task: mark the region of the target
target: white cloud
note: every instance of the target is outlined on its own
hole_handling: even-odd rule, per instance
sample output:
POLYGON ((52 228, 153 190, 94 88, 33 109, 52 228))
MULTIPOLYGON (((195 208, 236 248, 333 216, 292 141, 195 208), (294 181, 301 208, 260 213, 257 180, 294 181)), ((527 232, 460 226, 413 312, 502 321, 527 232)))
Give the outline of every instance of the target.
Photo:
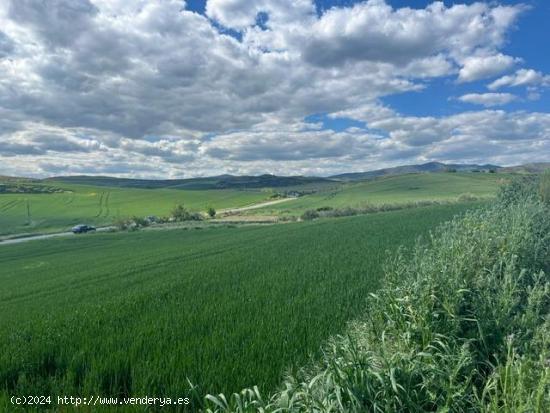
MULTIPOLYGON (((0 174, 16 170, 32 174, 97 172, 125 175, 178 176, 191 174, 274 172, 323 174, 424 158, 443 139, 466 139, 456 132, 471 118, 406 118, 379 104, 383 97, 409 91, 421 91, 431 79, 458 74, 461 81, 496 75, 518 61, 499 52, 510 30, 524 7, 477 3, 447 7, 439 1, 423 9, 403 8, 395 9, 381 0, 364 1, 351 7, 335 7, 318 17, 312 0, 208 0, 205 16, 187 10, 181 0, 54 0, 38 3, 32 0, 7 0, 0 3, 0 174), (351 129, 335 133, 304 122, 305 117, 317 113, 340 114, 358 119, 367 118, 372 130, 351 129), (219 24, 241 32, 242 41, 226 33, 219 24), (259 12, 267 14, 267 21, 261 28, 255 24, 259 12)), ((537 139, 548 138, 540 113, 530 126, 543 132, 537 139)), ((515 115, 511 127, 532 114, 515 115)))
POLYGON ((515 95, 507 93, 473 93, 460 96, 458 99, 463 102, 481 105, 488 107, 504 105, 513 101, 517 99, 515 95))
POLYGON ((468 82, 491 77, 498 75, 507 70, 520 61, 519 59, 499 53, 499 54, 488 56, 473 56, 463 59, 463 66, 460 70, 458 80, 460 82, 468 82))
POLYGON ((492 82, 488 87, 491 90, 496 90, 505 87, 530 86, 550 86, 550 75, 544 75, 543 73, 530 69, 521 69, 510 75, 504 76, 492 82))
POLYGON ((268 23, 269 26, 283 25, 312 18, 316 12, 314 4, 309 0, 280 0, 276 1, 264 0, 208 0, 206 4, 206 14, 211 18, 228 27, 240 30, 255 25, 258 13, 262 12, 268 14, 269 18, 268 23))

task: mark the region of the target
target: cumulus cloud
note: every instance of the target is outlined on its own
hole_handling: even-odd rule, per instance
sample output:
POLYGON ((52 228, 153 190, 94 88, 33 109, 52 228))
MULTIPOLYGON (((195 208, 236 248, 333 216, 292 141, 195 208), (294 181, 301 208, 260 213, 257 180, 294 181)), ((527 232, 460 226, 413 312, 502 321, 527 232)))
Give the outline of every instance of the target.
POLYGON ((510 75, 504 76, 487 85, 490 90, 496 90, 505 87, 530 86, 534 87, 541 86, 550 86, 550 75, 544 75, 543 73, 530 69, 521 69, 510 75))
POLYGON ((484 107, 500 106, 504 105, 513 101, 517 98, 515 95, 507 93, 473 93, 460 96, 458 99, 463 102, 481 105, 486 106, 484 107))
POLYGON ((314 16, 316 12, 314 4, 309 0, 281 0, 277 1, 263 0, 209 0, 206 4, 206 14, 211 18, 216 20, 223 25, 232 28, 241 30, 256 24, 257 18, 259 13, 266 13, 268 16, 268 26, 279 25, 283 25, 294 22, 299 22, 314 16))
POLYGON ((489 56, 474 56, 463 59, 463 66, 460 70, 458 80, 460 82, 468 82, 491 77, 498 75, 512 67, 515 64, 521 60, 516 58, 500 54, 489 56))
MULTIPOLYGON (((381 0, 372 0, 360 3, 350 8, 332 8, 313 24, 308 40, 304 43, 303 52, 305 59, 313 64, 321 66, 335 66, 351 62, 364 60, 386 62, 403 65, 418 59, 427 58, 443 53, 461 64, 468 65, 462 79, 472 78, 484 71, 477 68, 479 64, 464 59, 478 49, 487 52, 496 49, 502 44, 506 30, 523 10, 522 6, 499 6, 494 8, 482 3, 475 3, 471 6, 459 5, 447 8, 440 2, 433 3, 425 9, 415 9, 407 8, 395 9, 381 0)), ((498 59, 505 61, 509 58, 498 54, 498 59)))
MULTIPOLYGON (((7 0, 0 3, 0 174, 17 171, 34 175, 57 173, 110 173, 128 176, 180 176, 222 173, 307 173, 322 174, 423 158, 445 139, 463 139, 460 122, 470 122, 470 118, 408 118, 379 103, 386 96, 428 88, 430 80, 450 76, 464 82, 498 75, 519 61, 500 52, 507 36, 525 7, 521 5, 506 6, 484 3, 460 4, 447 7, 440 1, 423 8, 394 8, 382 0, 369 0, 347 7, 335 7, 319 15, 312 0, 207 0, 205 15, 189 11, 182 0, 52 0, 47 2, 30 0, 7 0), (368 120, 366 129, 358 128, 335 132, 303 121, 310 115, 319 113, 368 120)), ((546 122, 539 113, 529 127, 548 132, 540 123, 546 122)), ((512 79, 494 88, 520 82, 512 79)), ((525 119, 533 114, 526 113, 513 118, 525 119)), ((511 132, 497 128, 506 137, 511 132)))

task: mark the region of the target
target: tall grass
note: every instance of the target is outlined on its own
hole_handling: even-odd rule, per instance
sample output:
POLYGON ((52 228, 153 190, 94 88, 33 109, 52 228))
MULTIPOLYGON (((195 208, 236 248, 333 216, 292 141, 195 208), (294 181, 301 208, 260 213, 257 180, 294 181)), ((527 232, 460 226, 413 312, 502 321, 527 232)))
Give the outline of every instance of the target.
POLYGON ((498 202, 484 210, 472 211, 443 225, 424 243, 417 245, 412 255, 400 254, 386 266, 386 287, 369 296, 366 312, 348 327, 347 334, 333 338, 325 347, 320 362, 286 378, 279 390, 270 398, 262 398, 254 388, 230 396, 207 396, 204 409, 210 412, 494 412, 550 412, 550 278, 550 215, 548 207, 540 202, 539 181, 515 182, 500 194, 498 202))

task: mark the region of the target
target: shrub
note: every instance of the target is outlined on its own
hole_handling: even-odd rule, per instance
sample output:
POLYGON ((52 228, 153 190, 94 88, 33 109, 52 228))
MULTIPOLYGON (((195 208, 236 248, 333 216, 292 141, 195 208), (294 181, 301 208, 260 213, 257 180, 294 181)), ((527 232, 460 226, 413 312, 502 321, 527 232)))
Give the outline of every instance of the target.
POLYGON ((173 208, 171 212, 171 216, 172 220, 177 222, 188 221, 198 221, 202 220, 202 214, 195 212, 191 212, 180 203, 173 208))
POLYGON ((311 210, 307 210, 302 214, 301 219, 304 220, 312 220, 318 218, 319 218, 319 212, 315 211, 317 210, 309 209, 311 210))
POLYGON ((216 215, 216 211, 213 207, 209 207, 207 210, 207 213, 210 218, 214 218, 216 215))
POLYGON ((539 182, 539 177, 535 175, 524 175, 515 177, 508 185, 501 186, 497 195, 497 198, 500 203, 506 206, 515 203, 537 199, 538 195, 537 189, 539 182))
POLYGON ((135 216, 131 217, 117 219, 114 223, 117 229, 122 230, 136 230, 140 228, 149 226, 150 223, 147 219, 135 216))

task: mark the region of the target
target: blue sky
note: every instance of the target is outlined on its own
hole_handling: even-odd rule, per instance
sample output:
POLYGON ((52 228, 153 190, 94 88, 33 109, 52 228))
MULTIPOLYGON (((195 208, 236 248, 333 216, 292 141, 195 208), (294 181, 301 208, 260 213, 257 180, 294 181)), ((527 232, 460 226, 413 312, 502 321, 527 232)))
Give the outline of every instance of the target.
MULTIPOLYGON (((521 2, 508 0, 497 3, 513 5, 522 4, 529 6, 518 22, 516 28, 510 32, 507 43, 502 49, 504 53, 519 57, 528 62, 530 67, 535 70, 550 73, 550 49, 548 43, 550 36, 550 30, 546 27, 550 21, 550 2, 539 0, 529 0, 521 2)), ((448 115, 472 109, 472 104, 465 103, 452 99, 468 93, 474 93, 484 89, 487 82, 477 81, 466 84, 458 84, 452 76, 425 83, 427 88, 420 92, 403 93, 390 96, 383 100, 402 114, 417 116, 442 115, 448 115)), ((508 103, 505 108, 512 110, 522 110, 541 111, 546 110, 550 107, 549 96, 547 90, 540 99, 530 100, 524 95, 520 100, 508 103)), ((322 119, 328 128, 339 130, 358 125, 358 121, 342 119, 329 119, 321 114, 313 114, 307 119, 322 119)), ((319 13, 334 7, 349 7, 362 2, 359 0, 316 0, 315 4, 319 13)), ((390 0, 386 2, 396 8, 407 7, 421 9, 434 2, 423 0, 390 0)), ((206 0, 187 0, 188 9, 204 14, 205 10, 206 0)), ((442 2, 449 7, 455 4, 473 4, 476 0, 462 1, 447 1, 442 2)), ((236 31, 234 35, 239 36, 236 31)))
POLYGON ((186 177, 222 174, 283 174, 324 175, 430 161, 506 164, 550 161, 550 55, 547 43, 550 36, 550 2, 541 0, 477 2, 473 1, 327 0, 52 0, 47 2, 4 1, 0 3, 0 174, 38 176, 66 174, 106 174, 133 177, 186 177))

